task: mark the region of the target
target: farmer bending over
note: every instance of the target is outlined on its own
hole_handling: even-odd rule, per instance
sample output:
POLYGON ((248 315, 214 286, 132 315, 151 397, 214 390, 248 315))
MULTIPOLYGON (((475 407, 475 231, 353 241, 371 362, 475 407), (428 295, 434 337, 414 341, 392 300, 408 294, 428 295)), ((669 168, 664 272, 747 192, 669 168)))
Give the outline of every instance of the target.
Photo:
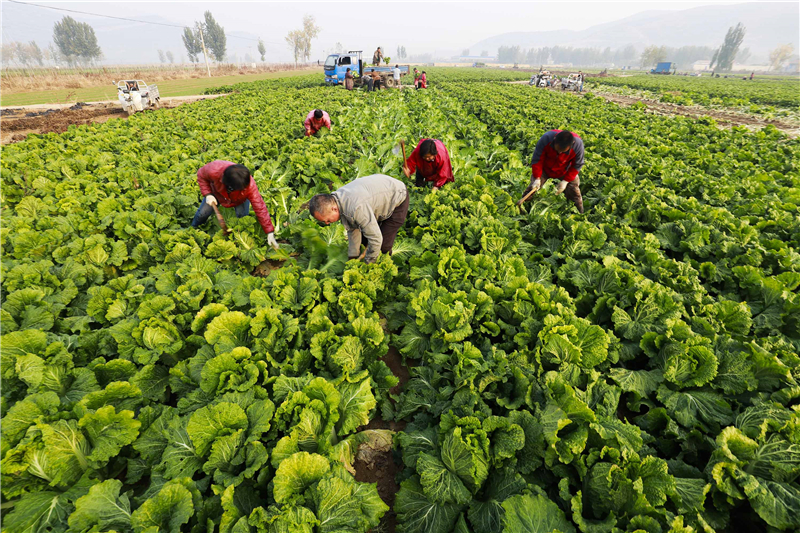
POLYGON ((564 193, 566 198, 574 203, 580 213, 584 212, 582 197, 580 189, 580 180, 578 174, 584 163, 584 146, 581 138, 569 131, 555 130, 550 130, 541 137, 536 145, 532 160, 532 175, 530 184, 523 193, 523 197, 533 189, 542 187, 549 178, 561 180, 556 188, 556 194, 564 193))
POLYGON ((256 217, 267 236, 268 244, 274 248, 278 249, 278 244, 274 236, 274 228, 267 208, 255 182, 246 166, 222 160, 216 160, 201 167, 197 172, 199 188, 204 197, 191 223, 192 227, 197 227, 205 222, 213 213, 213 206, 218 204, 228 208, 234 207, 236 215, 240 218, 248 215, 252 203, 256 217))
POLYGON ((330 131, 332 127, 330 118, 327 112, 319 109, 316 109, 309 112, 304 122, 305 132, 306 137, 316 134, 322 127, 326 127, 330 131))
POLYGON ((310 214, 318 221, 328 224, 341 220, 348 234, 348 259, 358 258, 361 253, 361 245, 365 243, 364 262, 369 263, 375 262, 381 253, 391 253, 396 236, 406 219, 409 207, 409 195, 404 183, 387 175, 376 174, 356 179, 330 194, 319 194, 312 197, 309 203, 310 214))
POLYGON ((422 186, 426 181, 434 184, 432 191, 436 191, 445 184, 454 180, 450 159, 447 149, 440 140, 428 139, 423 138, 405 162, 403 169, 405 176, 410 178, 412 172, 416 171, 416 186, 422 186))

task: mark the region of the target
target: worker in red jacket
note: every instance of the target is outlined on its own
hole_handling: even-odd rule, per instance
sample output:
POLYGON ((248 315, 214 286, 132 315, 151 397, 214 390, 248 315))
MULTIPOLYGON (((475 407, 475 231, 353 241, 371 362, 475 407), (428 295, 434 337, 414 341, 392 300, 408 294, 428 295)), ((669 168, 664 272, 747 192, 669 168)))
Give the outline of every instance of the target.
POLYGON ((532 160, 532 175, 530 184, 523 193, 523 197, 533 189, 540 189, 549 178, 560 180, 556 190, 556 194, 564 193, 566 198, 573 202, 580 213, 584 212, 582 197, 580 189, 580 180, 578 174, 584 163, 584 146, 581 138, 569 131, 555 130, 550 130, 541 137, 536 145, 532 160))
POLYGON ((405 163, 403 169, 406 177, 410 178, 412 172, 416 172, 415 186, 422 186, 426 181, 433 182, 433 189, 434 193, 445 184, 454 180, 450 159, 446 148, 440 140, 422 138, 405 163))
POLYGON ((274 229, 269 212, 254 180, 248 168, 243 165, 221 160, 215 160, 205 165, 198 170, 197 179, 200 190, 204 197, 192 221, 192 227, 197 227, 205 222, 213 213, 213 205, 219 205, 229 208, 234 207, 237 217, 241 218, 249 214, 251 203, 253 208, 255 215, 267 237, 268 244, 274 248, 278 249, 278 244, 274 236, 274 229))
POLYGON ((316 134, 323 126, 331 130, 331 121, 327 112, 319 109, 316 109, 309 112, 304 122, 305 132, 306 137, 316 134))

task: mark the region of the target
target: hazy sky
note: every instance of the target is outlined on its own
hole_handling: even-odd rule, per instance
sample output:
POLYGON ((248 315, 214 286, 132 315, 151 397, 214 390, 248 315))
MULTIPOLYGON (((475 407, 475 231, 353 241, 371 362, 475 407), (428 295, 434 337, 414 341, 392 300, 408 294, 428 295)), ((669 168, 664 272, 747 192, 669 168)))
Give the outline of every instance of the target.
MULTIPOLYGON (((362 49, 369 52, 381 44, 390 56, 400 44, 405 45, 410 54, 446 50, 461 50, 485 38, 504 32, 567 29, 578 30, 650 10, 683 10, 704 5, 742 3, 733 1, 678 2, 647 1, 625 2, 527 2, 523 3, 479 2, 379 2, 358 3, 336 2, 150 2, 138 0, 121 2, 50 2, 39 0, 34 3, 101 14, 135 18, 161 17, 164 21, 186 26, 202 18, 204 10, 209 10, 228 32, 242 32, 262 38, 273 51, 288 60, 290 54, 283 38, 289 30, 299 27, 304 14, 313 14, 322 30, 318 39, 313 41, 314 58, 323 57, 323 52, 333 47, 338 40, 348 49, 362 49)), ((41 30, 52 31, 52 23, 48 18, 45 28, 39 28, 38 16, 47 11, 49 17, 69 14, 28 6, 15 5, 14 16, 3 17, 4 40, 25 40, 26 35, 41 30)), ((256 43, 228 37, 229 50, 243 52, 256 43)), ((86 15, 71 14, 78 20, 93 23, 99 19, 86 15)), ((119 27, 133 25, 119 20, 119 27)), ((116 24, 105 18, 105 24, 116 24)))

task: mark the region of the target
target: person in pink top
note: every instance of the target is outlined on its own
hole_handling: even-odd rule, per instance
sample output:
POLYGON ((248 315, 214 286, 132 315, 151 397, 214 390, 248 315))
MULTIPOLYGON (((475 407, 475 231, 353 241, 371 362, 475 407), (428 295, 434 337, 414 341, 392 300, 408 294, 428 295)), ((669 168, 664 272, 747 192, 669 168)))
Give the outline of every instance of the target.
POLYGON ((405 162, 403 170, 406 177, 410 178, 412 172, 416 172, 415 186, 421 186, 426 182, 433 182, 432 191, 436 191, 448 182, 454 182, 452 168, 448 152, 443 143, 439 140, 423 138, 405 162))
POLYGON ((191 223, 192 227, 197 227, 205 222, 213 213, 213 206, 218 204, 227 208, 234 207, 237 217, 241 218, 249 214, 251 204, 255 215, 267 237, 268 244, 274 248, 278 249, 278 244, 274 236, 274 229, 269 212, 254 180, 249 170, 246 166, 222 160, 215 160, 201 167, 197 173, 197 180, 201 193, 204 197, 191 223))
POLYGON ((327 112, 319 109, 316 109, 309 112, 304 122, 305 132, 306 137, 316 134, 323 126, 331 130, 332 128, 331 121, 327 112))

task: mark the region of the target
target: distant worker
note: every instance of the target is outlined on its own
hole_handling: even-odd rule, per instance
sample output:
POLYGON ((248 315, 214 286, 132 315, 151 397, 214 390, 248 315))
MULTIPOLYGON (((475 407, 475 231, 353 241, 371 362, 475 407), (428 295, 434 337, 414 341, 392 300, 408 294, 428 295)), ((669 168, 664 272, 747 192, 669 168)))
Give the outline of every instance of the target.
POLYGON ((432 192, 436 191, 448 182, 454 182, 452 168, 449 154, 443 143, 439 140, 422 138, 414 150, 404 163, 403 172, 409 179, 412 172, 416 172, 415 186, 420 187, 426 182, 433 182, 432 192))
POLYGON ((348 90, 352 91, 354 87, 354 77, 352 72, 350 68, 347 68, 345 75, 345 89, 348 90))
POLYGON ((380 63, 383 58, 383 54, 381 50, 381 47, 378 47, 376 51, 374 52, 373 57, 372 64, 376 66, 380 64, 380 63))
POLYGON ((419 85, 418 88, 422 88, 426 89, 427 87, 427 82, 426 71, 422 71, 419 81, 419 85))
POLYGON ((373 80, 370 91, 371 90, 379 90, 380 88, 382 79, 379 73, 375 72, 375 70, 371 68, 370 72, 370 76, 373 80))
POLYGON ((394 83, 396 87, 400 87, 401 85, 401 72, 399 68, 399 65, 396 64, 393 70, 393 75, 394 83))
POLYGON ((750 80, 752 81, 754 78, 754 71, 751 71, 750 80))
POLYGON ((584 212, 582 197, 580 189, 580 180, 578 174, 584 163, 584 146, 581 138, 569 131, 555 130, 550 130, 541 137, 536 145, 531 164, 532 172, 530 183, 523 193, 523 197, 533 189, 540 189, 550 178, 561 180, 557 186, 556 194, 564 193, 566 198, 574 203, 580 213, 584 212))
POLYGON ((414 85, 415 89, 419 89, 419 83, 420 73, 416 67, 413 69, 414 79, 414 85))
POLYGON ((258 221, 266 235, 268 244, 278 250, 278 244, 274 236, 274 228, 267 208, 255 182, 246 166, 222 160, 215 160, 201 167, 197 173, 197 180, 201 193, 204 197, 190 225, 195 228, 206 222, 213 213, 213 206, 218 204, 227 208, 234 208, 237 217, 241 218, 248 215, 251 205, 258 221))
POLYGON ((348 250, 348 259, 355 259, 361 256, 361 245, 366 244, 363 260, 367 263, 374 263, 378 258, 380 253, 391 253, 398 232, 405 222, 409 207, 409 195, 405 184, 401 181, 386 175, 376 174, 356 179, 330 194, 319 194, 312 197, 309 203, 310 214, 317 220, 328 225, 340 220, 347 231, 349 245, 348 250))
POLYGON ((319 109, 316 109, 309 112, 304 122, 305 132, 305 136, 310 136, 315 134, 324 127, 328 128, 330 132, 332 128, 330 117, 327 112, 319 109))
POLYGON ((579 92, 581 92, 583 91, 584 79, 584 74, 580 70, 578 74, 579 78, 578 80, 579 84, 579 92))

